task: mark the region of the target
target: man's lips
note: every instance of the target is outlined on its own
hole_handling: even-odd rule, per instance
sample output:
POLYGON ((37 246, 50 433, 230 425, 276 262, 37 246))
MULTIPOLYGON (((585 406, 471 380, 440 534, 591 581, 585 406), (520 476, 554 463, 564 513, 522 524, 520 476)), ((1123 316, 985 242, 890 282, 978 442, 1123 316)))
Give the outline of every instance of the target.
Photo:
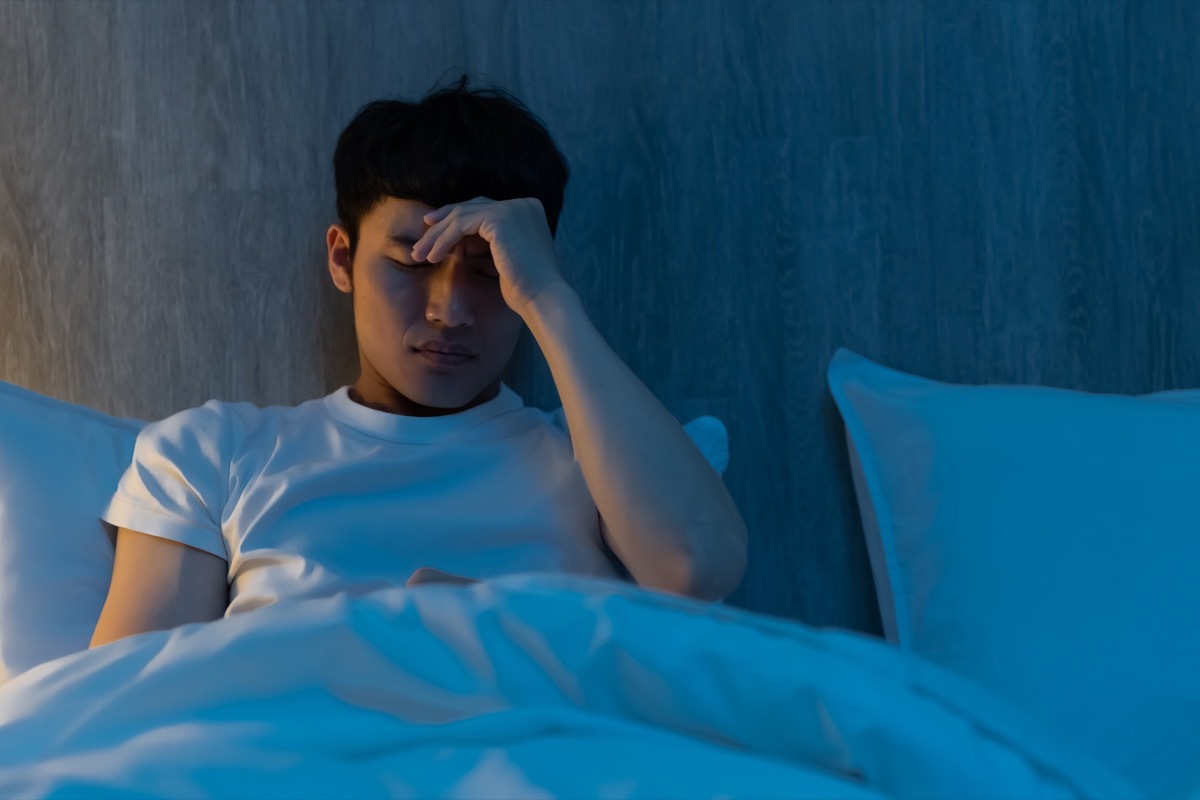
POLYGON ((415 348, 415 350, 454 355, 460 355, 470 357, 477 355, 462 345, 435 341, 423 342, 415 348))
POLYGON ((451 354, 429 349, 424 350, 418 349, 414 349, 416 353, 429 362, 443 366, 454 366, 464 364, 474 359, 474 355, 455 354, 451 354))

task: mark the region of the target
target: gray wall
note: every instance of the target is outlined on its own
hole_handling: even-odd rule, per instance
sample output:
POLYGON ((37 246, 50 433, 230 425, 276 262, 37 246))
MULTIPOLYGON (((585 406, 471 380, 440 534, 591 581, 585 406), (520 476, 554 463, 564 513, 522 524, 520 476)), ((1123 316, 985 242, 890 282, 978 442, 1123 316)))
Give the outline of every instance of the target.
MULTIPOLYGON (((322 235, 335 216, 330 159, 337 135, 361 104, 384 95, 414 98, 463 71, 514 91, 545 121, 574 168, 557 240, 565 272, 607 341, 678 418, 717 414, 733 437, 727 482, 751 529, 750 565, 732 604, 819 624, 880 631, 838 416, 823 381, 829 356, 841 344, 903 370, 958 382, 1033 382, 1095 391, 1132 393, 1200 385, 1200 150, 1195 145, 1200 117, 1200 2, 1125 2, 549 2, 276 3, 144 2, 3 2, 0 12, 0 378, 125 417, 157 418, 212 398, 294 404, 354 380, 357 365, 348 302, 328 285, 322 235)), ((533 405, 559 405, 546 364, 528 336, 509 370, 509 383, 533 405)))

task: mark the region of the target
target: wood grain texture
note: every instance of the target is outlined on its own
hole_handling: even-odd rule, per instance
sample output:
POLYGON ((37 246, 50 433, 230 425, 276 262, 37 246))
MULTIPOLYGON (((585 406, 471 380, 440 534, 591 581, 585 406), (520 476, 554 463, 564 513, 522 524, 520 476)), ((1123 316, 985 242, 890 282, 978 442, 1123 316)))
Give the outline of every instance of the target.
MULTIPOLYGON (((1200 153, 1193 143, 1200 118, 1200 3, 1138 0, 971 2, 924 0, 555 2, 0 2, 0 7, 0 267, 0 379, 125 417, 158 418, 212 398, 293 404, 354 380, 358 367, 349 301, 330 286, 323 235, 335 217, 331 159, 337 136, 359 107, 377 97, 415 98, 464 71, 515 92, 547 125, 573 166, 557 242, 565 273, 611 346, 681 421, 709 412, 724 420, 732 436, 728 484, 752 531, 749 572, 730 603, 768 613, 878 634, 880 627, 839 418, 824 381, 831 352, 841 345, 900 369, 947 381, 1033 383, 1123 394, 1200 385, 1200 153)), ((527 333, 505 377, 529 403, 550 409, 560 402, 545 361, 527 333)))

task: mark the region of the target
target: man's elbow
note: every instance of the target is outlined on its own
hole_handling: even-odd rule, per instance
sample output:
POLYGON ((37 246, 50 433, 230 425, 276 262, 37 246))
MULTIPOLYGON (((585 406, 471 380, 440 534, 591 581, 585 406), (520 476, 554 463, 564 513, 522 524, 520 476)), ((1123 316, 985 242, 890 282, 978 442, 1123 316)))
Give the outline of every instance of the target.
POLYGON ((709 602, 721 601, 733 593, 739 586, 745 573, 747 560, 745 546, 737 549, 731 549, 728 556, 719 562, 697 570, 687 593, 691 597, 709 602))
POLYGON ((658 588, 677 594, 708 602, 721 601, 734 592, 740 584, 745 573, 747 562, 746 531, 744 525, 709 539, 710 546, 703 555, 692 554, 677 560, 671 569, 665 572, 658 588))

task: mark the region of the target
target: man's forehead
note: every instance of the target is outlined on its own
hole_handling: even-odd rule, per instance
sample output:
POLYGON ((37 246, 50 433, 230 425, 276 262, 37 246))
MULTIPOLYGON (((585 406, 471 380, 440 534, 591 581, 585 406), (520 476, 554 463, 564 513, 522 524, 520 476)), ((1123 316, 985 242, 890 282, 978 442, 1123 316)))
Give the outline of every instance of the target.
MULTIPOLYGON (((394 243, 412 245, 430 226, 423 221, 423 215, 437 209, 422 203, 394 198, 389 198, 379 206, 382 228, 385 238, 394 243)), ((477 234, 470 234, 463 238, 469 247, 476 245, 485 249, 490 249, 486 241, 477 234)))
POLYGON ((423 215, 436 209, 425 204, 410 200, 405 200, 388 197, 376 207, 380 218, 394 229, 399 225, 412 226, 423 228, 423 215))

